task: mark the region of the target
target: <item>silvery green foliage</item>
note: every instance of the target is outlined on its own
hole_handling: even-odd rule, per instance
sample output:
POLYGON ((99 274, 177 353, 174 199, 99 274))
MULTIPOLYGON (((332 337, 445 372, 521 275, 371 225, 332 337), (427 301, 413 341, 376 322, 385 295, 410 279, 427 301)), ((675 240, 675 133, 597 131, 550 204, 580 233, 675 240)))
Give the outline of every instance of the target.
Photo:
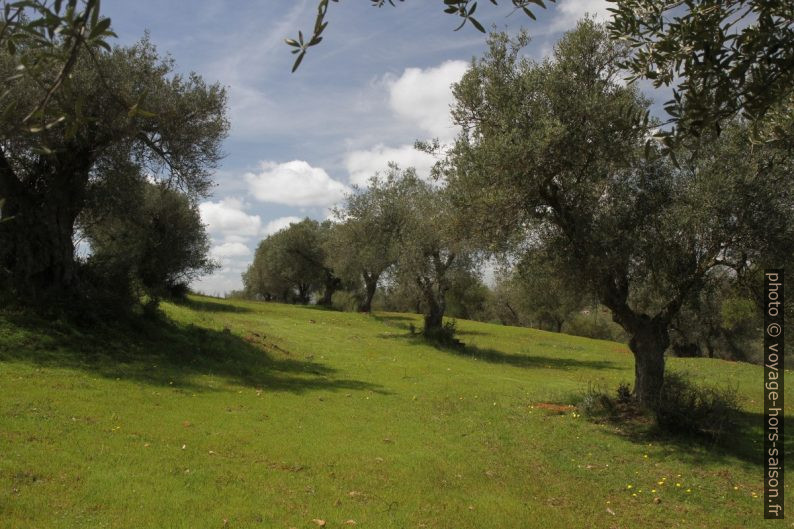
POLYGON ((754 123, 757 139, 791 141, 794 115, 794 4, 790 0, 612 0, 615 5, 609 29, 612 38, 627 43, 633 51, 623 64, 629 71, 632 79, 649 79, 655 87, 673 86, 673 98, 664 104, 675 126, 674 132, 658 134, 669 151, 679 139, 697 137, 709 132, 719 132, 726 122, 738 115, 754 123))

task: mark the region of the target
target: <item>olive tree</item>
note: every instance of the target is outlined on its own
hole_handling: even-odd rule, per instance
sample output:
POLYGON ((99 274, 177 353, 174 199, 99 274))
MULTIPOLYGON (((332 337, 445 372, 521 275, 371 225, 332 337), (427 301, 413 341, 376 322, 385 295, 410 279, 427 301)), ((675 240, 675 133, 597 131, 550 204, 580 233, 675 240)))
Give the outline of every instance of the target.
POLYGON ((718 132, 724 124, 739 114, 754 122, 767 139, 791 139, 790 124, 794 118, 794 14, 794 4, 789 0, 721 0, 682 1, 672 0, 612 0, 615 5, 609 27, 612 37, 630 44, 633 53, 624 61, 632 77, 649 79, 655 87, 674 86, 673 97, 665 106, 680 136, 699 136, 705 132, 718 132))
MULTIPOLYGON (((85 51, 77 54, 67 82, 63 83, 41 110, 44 114, 43 122, 57 124, 35 132, 20 133, 18 124, 24 121, 29 101, 47 97, 49 86, 24 76, 9 84, 5 96, 10 105, 0 120, 0 195, 4 200, 0 230, 0 272, 21 299, 34 302, 66 300, 79 292, 79 275, 75 260, 74 239, 76 222, 91 197, 92 184, 106 180, 127 165, 138 177, 164 181, 188 194, 193 199, 207 194, 211 184, 210 174, 221 156, 221 143, 227 131, 225 90, 219 85, 208 85, 196 73, 185 76, 174 73, 172 60, 161 58, 147 39, 133 46, 85 51), (59 117, 71 111, 81 117, 58 124, 59 117)), ((15 50, 15 56, 0 50, 0 76, 10 76, 28 50, 23 47, 15 50)))
POLYGON ((545 327, 555 332, 562 332, 563 324, 587 305, 588 299, 587 292, 571 282, 569 278, 562 274, 555 255, 550 255, 542 248, 535 248, 524 253, 513 271, 512 284, 522 298, 516 305, 533 321, 541 328, 545 327))
POLYGON ((623 44, 611 40, 604 27, 585 19, 556 45, 552 56, 538 63, 520 56, 522 41, 512 42, 504 35, 492 36, 486 57, 476 61, 454 89, 456 101, 452 116, 463 129, 441 170, 446 174, 454 202, 464 210, 472 230, 486 241, 515 242, 553 254, 561 275, 577 288, 592 292, 626 331, 635 361, 635 393, 642 404, 653 405, 664 380, 664 353, 670 343, 669 325, 685 301, 701 289, 707 276, 717 267, 736 267, 791 249, 792 186, 785 173, 791 170, 792 159, 768 146, 750 151, 746 126, 736 125, 678 168, 665 156, 644 156, 645 130, 631 117, 646 110, 649 102, 633 86, 622 83, 619 67, 627 52, 623 44))
POLYGON ((405 218, 398 241, 396 280, 404 286, 410 286, 421 300, 424 313, 424 333, 432 335, 442 328, 447 301, 447 294, 451 286, 451 280, 456 270, 467 270, 473 266, 472 253, 468 245, 468 240, 459 229, 447 190, 419 179, 413 169, 407 169, 402 178, 407 191, 403 200, 405 218))
POLYGON ((309 303, 313 294, 322 292, 319 304, 330 304, 332 294, 340 285, 340 281, 326 264, 325 245, 324 240, 330 231, 330 222, 321 223, 307 218, 300 222, 294 223, 261 241, 255 253, 254 261, 243 275, 243 281, 246 292, 250 295, 259 296, 267 300, 276 300, 286 302, 296 301, 303 304, 309 303))
MULTIPOLYGON (((184 194, 161 183, 157 184, 135 180, 127 182, 123 196, 124 205, 119 206, 108 200, 98 200, 89 204, 79 220, 80 229, 90 247, 91 252, 86 261, 87 266, 94 271, 120 279, 125 275, 132 282, 130 290, 134 294, 138 288, 149 297, 149 306, 154 307, 161 298, 177 292, 184 292, 191 281, 216 269, 218 265, 209 257, 210 241, 196 205, 184 194)), ((94 196, 105 196, 95 189, 94 196)), ((115 185, 124 185, 116 178, 115 185)), ((116 285, 119 290, 125 285, 116 285)))
POLYGON ((371 178, 366 188, 356 189, 346 197, 342 207, 335 209, 334 213, 337 223, 331 230, 326 245, 327 261, 336 274, 350 283, 363 286, 358 307, 359 312, 370 312, 374 295, 382 276, 397 262, 399 239, 405 219, 404 202, 412 178, 403 179, 404 172, 392 164, 385 173, 371 178))

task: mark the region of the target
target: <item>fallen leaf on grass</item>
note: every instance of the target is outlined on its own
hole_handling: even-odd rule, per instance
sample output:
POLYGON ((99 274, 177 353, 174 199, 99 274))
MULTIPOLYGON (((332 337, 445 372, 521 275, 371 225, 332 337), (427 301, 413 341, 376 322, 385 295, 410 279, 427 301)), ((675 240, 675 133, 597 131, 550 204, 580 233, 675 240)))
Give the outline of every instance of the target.
POLYGON ((323 527, 326 525, 326 521, 321 519, 313 519, 312 522, 321 527, 323 527))
POLYGON ((355 520, 350 519, 346 521, 345 520, 344 525, 356 525, 356 524, 355 520))
POLYGON ((606 510, 608 513, 614 516, 615 514, 615 513, 611 508, 607 507, 606 510))

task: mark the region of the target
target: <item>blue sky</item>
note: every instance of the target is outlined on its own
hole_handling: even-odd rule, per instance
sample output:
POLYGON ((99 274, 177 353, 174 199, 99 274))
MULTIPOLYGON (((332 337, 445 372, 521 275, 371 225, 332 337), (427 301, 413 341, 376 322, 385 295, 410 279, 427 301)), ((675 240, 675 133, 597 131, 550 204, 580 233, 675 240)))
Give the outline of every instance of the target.
MULTIPOLYGON (((433 160, 411 148, 415 140, 437 137, 447 142, 456 134, 447 116, 451 99, 450 85, 461 77, 472 57, 480 56, 485 48, 485 37, 470 26, 453 33, 459 19, 442 13, 442 0, 409 0, 394 7, 373 8, 366 0, 345 0, 330 5, 324 42, 310 51, 297 73, 290 73, 293 58, 283 40, 313 26, 317 0, 106 0, 102 6, 122 44, 134 43, 147 31, 160 52, 172 55, 180 72, 196 71, 206 79, 229 87, 231 132, 223 148, 226 155, 215 176, 215 192, 199 206, 213 241, 212 253, 222 264, 221 270, 194 283, 193 288, 216 295, 241 287, 240 275, 253 258, 253 251, 261 238, 304 216, 323 220, 354 183, 360 183, 392 160, 426 174, 433 160)), ((605 0, 561 0, 547 11, 536 9, 537 22, 511 10, 510 1, 504 0, 498 8, 483 0, 477 14, 484 25, 514 32, 523 25, 533 38, 526 52, 539 59, 550 52, 555 41, 585 13, 606 17, 608 4, 605 0)))

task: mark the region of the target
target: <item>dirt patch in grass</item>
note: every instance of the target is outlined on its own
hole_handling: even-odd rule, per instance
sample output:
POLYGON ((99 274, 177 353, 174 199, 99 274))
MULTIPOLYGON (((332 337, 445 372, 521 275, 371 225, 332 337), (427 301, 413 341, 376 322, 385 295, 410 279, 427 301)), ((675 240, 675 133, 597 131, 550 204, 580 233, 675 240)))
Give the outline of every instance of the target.
POLYGON ((565 405, 550 403, 545 403, 537 403, 533 405, 535 408, 545 410, 554 413, 563 414, 574 410, 576 406, 570 405, 565 405))

